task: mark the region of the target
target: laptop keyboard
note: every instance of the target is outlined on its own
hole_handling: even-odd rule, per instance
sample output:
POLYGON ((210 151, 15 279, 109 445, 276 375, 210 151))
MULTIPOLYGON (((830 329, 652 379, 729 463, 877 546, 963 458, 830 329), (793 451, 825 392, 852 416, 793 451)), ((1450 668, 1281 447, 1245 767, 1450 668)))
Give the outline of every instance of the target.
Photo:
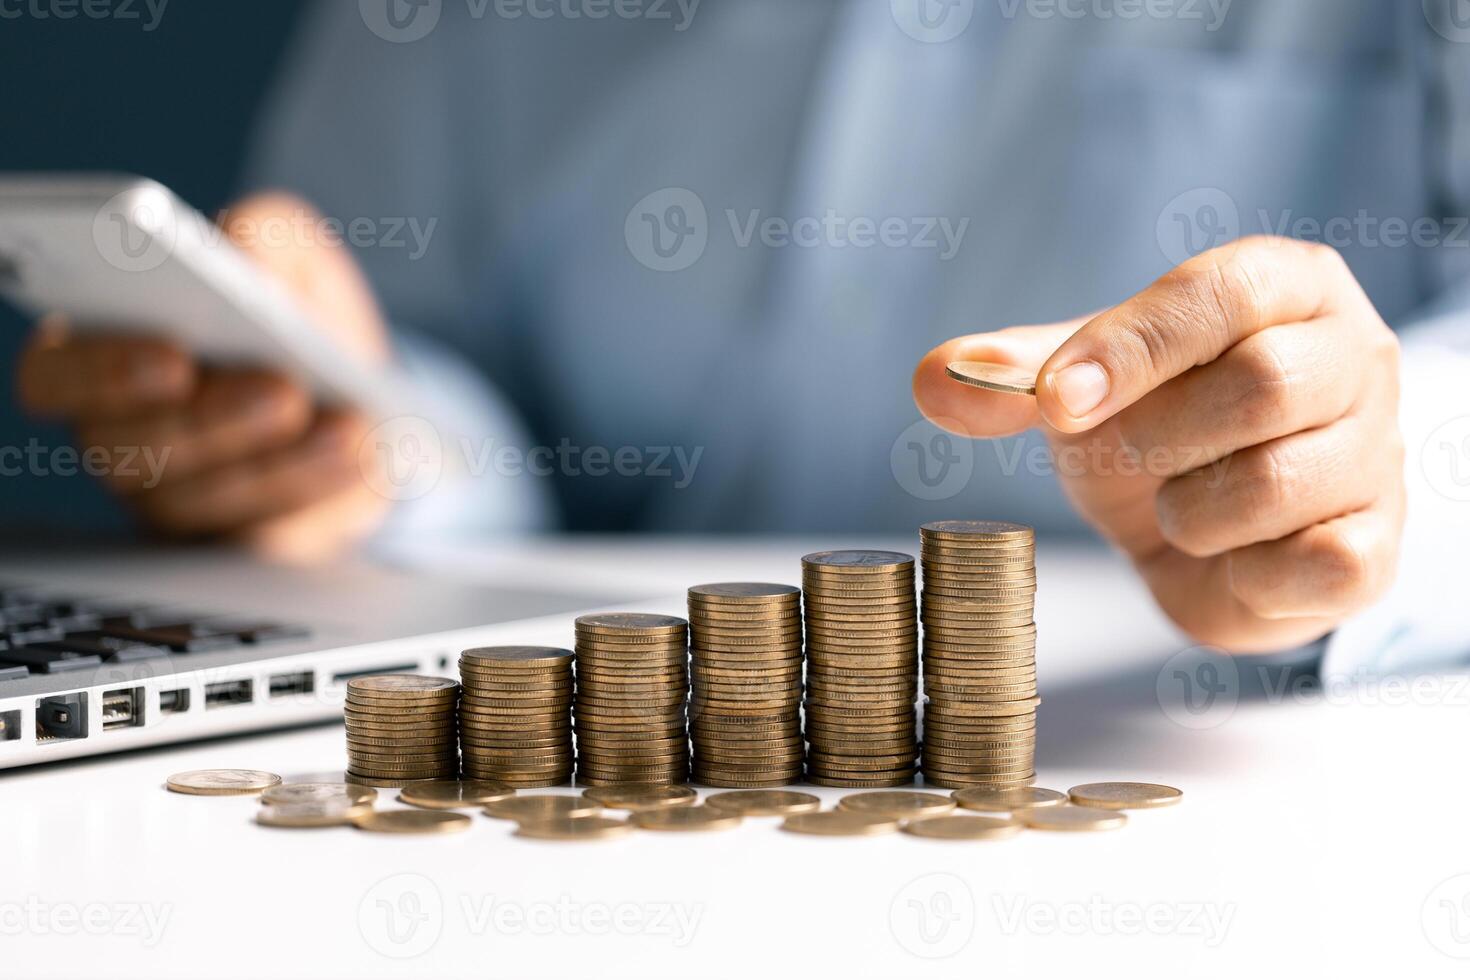
POLYGON ((173 655, 206 652, 305 638, 310 632, 303 627, 278 623, 230 621, 217 616, 146 607, 128 608, 70 598, 37 595, 19 587, 0 587, 0 684, 38 674, 52 674, 94 668, 107 663, 124 664, 173 655))

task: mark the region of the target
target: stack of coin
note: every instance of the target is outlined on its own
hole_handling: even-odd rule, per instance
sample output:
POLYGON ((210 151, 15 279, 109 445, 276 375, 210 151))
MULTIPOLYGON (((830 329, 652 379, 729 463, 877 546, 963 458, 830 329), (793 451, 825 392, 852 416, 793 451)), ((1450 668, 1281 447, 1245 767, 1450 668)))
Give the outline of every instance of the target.
POLYGON ((923 580, 922 603, 924 684, 927 699, 924 717, 923 767, 926 783, 951 789, 975 786, 1002 788, 1026 786, 1033 782, 1037 694, 1035 664, 1036 627, 1032 619, 1036 584, 1033 529, 1017 524, 980 521, 940 521, 921 527, 923 580))
POLYGON ((457 704, 460 685, 448 678, 395 674, 354 678, 348 682, 344 713, 349 764, 346 774, 350 781, 373 786, 398 786, 410 781, 453 779, 458 776, 457 704))
POLYGON ((692 670, 690 713, 694 778, 705 785, 736 788, 782 786, 800 778, 804 755, 800 721, 802 689, 802 631, 799 589, 792 586, 757 583, 728 583, 697 586, 688 590, 692 670))
POLYGON ((572 651, 552 647, 506 646, 464 650, 459 662, 463 688, 459 708, 459 726, 465 778, 489 780, 522 788, 562 785, 571 780, 573 761, 570 713, 573 694, 572 651))
POLYGON ((913 782, 917 747, 915 708, 918 672, 914 563, 911 555, 881 551, 839 551, 810 554, 803 558, 807 668, 806 728, 808 781, 819 785, 858 788, 897 786, 913 782))
POLYGON ((629 783, 681 783, 687 781, 689 760, 686 718, 688 679, 688 622, 681 618, 650 614, 614 613, 579 617, 576 621, 576 693, 574 713, 577 748, 577 780, 581 785, 596 786, 629 783))

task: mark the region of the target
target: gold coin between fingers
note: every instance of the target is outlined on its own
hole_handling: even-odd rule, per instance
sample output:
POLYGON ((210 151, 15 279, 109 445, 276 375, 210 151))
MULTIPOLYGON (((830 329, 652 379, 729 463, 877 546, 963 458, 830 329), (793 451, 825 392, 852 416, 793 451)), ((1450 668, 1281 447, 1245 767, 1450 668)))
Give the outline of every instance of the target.
POLYGON ((1015 836, 1021 832, 1023 825, 1013 820, 973 815, 942 815, 925 819, 911 821, 904 824, 903 831, 910 835, 934 839, 951 840, 997 840, 1015 836))
POLYGON ((403 809, 401 810, 371 811, 353 818, 352 825, 361 830, 379 833, 410 834, 440 834, 464 831, 470 827, 471 821, 467 815, 441 810, 403 809))
POLYGON ((1068 792, 1072 802, 1082 806, 1113 810, 1155 808, 1175 805, 1182 800, 1182 792, 1175 788, 1159 784, 1123 782, 1102 782, 1078 785, 1068 792))
POLYGON ((1126 815, 1116 811, 1070 805, 1060 805, 1023 810, 1015 813, 1015 818, 1026 826, 1039 830, 1069 832, 1082 832, 1112 830, 1122 827, 1127 821, 1126 815))
POLYGON ((181 772, 169 776, 165 786, 171 791, 188 795, 214 796, 245 795, 256 793, 281 783, 281 776, 260 770, 237 769, 207 769, 181 772))
POLYGON ((491 780, 466 780, 448 780, 428 781, 404 787, 399 796, 400 801, 414 806, 432 809, 449 809, 472 808, 515 796, 514 787, 491 780))

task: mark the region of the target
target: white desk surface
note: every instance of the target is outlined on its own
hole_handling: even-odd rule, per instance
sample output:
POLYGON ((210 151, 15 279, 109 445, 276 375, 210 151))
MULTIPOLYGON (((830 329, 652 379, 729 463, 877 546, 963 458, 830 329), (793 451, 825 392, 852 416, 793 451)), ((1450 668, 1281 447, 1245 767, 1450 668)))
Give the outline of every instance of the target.
MULTIPOLYGON (((196 767, 258 767, 289 775, 342 770, 342 730, 334 727, 223 741, 5 774, 0 789, 0 975, 7 977, 639 977, 738 977, 775 967, 787 975, 858 977, 1235 977, 1264 969, 1266 975, 1464 977, 1470 955, 1470 779, 1465 774, 1467 685, 1451 679, 1435 689, 1394 693, 1357 689, 1250 699, 1229 688, 1204 714, 1183 713, 1168 690, 1160 707, 1160 667, 1185 647, 1120 561, 1098 553, 1043 549, 1039 565, 1040 785, 1064 790, 1079 782, 1119 778, 1170 783, 1186 792, 1181 807, 1135 813, 1122 831, 1084 835, 1026 834, 1004 843, 940 844, 901 835, 870 839, 811 839, 777 831, 774 820, 751 820, 732 832, 684 837, 643 834, 607 844, 550 844, 513 838, 510 825, 475 814, 472 831, 444 838, 385 838, 347 829, 282 832, 253 825, 254 798, 193 798, 163 791, 167 774, 196 767)), ((679 590, 700 580, 796 580, 802 551, 853 542, 598 541, 498 552, 435 552, 434 564, 484 578, 506 575, 673 597, 637 608, 680 612, 679 590)), ((505 627, 506 642, 571 644, 571 616, 505 627)))

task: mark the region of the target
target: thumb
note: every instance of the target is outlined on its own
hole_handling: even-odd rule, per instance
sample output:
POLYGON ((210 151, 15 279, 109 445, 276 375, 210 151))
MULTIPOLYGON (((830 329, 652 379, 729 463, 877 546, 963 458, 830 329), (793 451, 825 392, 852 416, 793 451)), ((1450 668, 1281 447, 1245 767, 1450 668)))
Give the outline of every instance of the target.
POLYGON ((984 390, 955 381, 946 374, 947 364, 957 361, 985 361, 1038 371, 1060 345, 1086 322, 1086 318, 1059 324, 1015 327, 953 339, 930 351, 920 362, 913 378, 914 399, 921 412, 935 424, 951 432, 975 438, 997 438, 1013 435, 1043 424, 1035 398, 984 390))

